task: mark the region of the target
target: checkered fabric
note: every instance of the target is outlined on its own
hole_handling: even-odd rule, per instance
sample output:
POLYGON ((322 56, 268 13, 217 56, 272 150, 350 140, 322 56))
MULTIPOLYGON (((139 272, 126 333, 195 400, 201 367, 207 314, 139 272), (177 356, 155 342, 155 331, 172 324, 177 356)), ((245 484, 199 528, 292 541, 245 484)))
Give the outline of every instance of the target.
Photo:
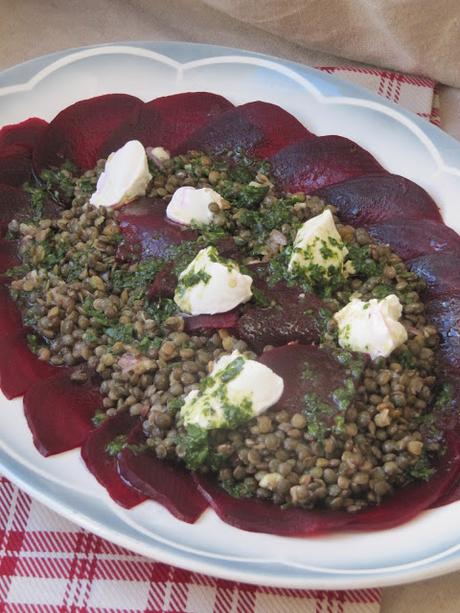
MULTIPOLYGON (((0 477, 0 613, 118 612, 181 613, 379 613, 381 593, 379 589, 338 591, 275 589, 221 580, 183 570, 133 554, 81 529, 33 500, 6 479, 0 477)), ((436 95, 434 82, 428 79, 368 68, 342 67, 320 67, 324 71, 362 86, 393 101, 439 125, 439 101, 436 95)))
POLYGON ((221 580, 183 570, 158 562, 154 562, 116 546, 74 525, 32 499, 6 479, 0 479, 0 612, 61 613, 66 610, 75 613, 107 611, 114 612, 193 613, 375 613, 379 611, 380 593, 379 589, 332 592, 266 588, 221 580))
POLYGON ((372 91, 398 104, 435 124, 440 126, 439 107, 439 96, 436 91, 436 82, 431 79, 389 71, 384 71, 372 68, 352 67, 319 67, 319 69, 372 91))

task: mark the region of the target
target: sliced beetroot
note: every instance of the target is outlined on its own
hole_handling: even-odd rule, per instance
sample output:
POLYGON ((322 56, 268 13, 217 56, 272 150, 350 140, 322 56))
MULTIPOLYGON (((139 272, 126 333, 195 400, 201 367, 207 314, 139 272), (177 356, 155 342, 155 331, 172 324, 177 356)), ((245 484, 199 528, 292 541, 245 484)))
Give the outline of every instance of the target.
POLYGON ((33 160, 34 166, 37 171, 47 167, 60 165, 68 159, 78 166, 80 170, 87 170, 93 168, 101 156, 102 148, 108 137, 124 123, 136 118, 142 108, 143 104, 138 98, 124 94, 109 94, 77 102, 63 110, 50 122, 34 152, 33 160))
POLYGON ((268 345, 279 346, 294 341, 306 344, 319 342, 324 325, 324 317, 321 311, 325 306, 322 300, 313 294, 305 294, 293 289, 292 291, 285 290, 284 293, 279 293, 277 303, 266 308, 258 307, 248 308, 238 321, 237 334, 244 341, 257 353, 261 353, 264 347, 268 345))
POLYGON ((18 245, 17 241, 0 239, 0 274, 5 273, 7 270, 20 264, 20 260, 18 254, 18 245))
POLYGON ((220 313, 212 315, 200 315, 187 317, 184 319, 185 329, 187 333, 195 332, 196 330, 217 329, 229 329, 233 328, 237 325, 239 316, 238 311, 236 309, 224 313, 220 313))
POLYGON ((456 500, 460 497, 460 487, 455 487, 460 473, 460 455, 458 441, 450 440, 448 446, 448 451, 440 460, 436 473, 427 482, 417 482, 400 489, 393 495, 384 500, 380 505, 355 514, 320 510, 314 511, 292 508, 284 510, 280 507, 257 499, 235 498, 229 495, 209 477, 194 473, 194 478, 200 490, 216 513, 226 523, 244 530, 287 536, 307 536, 322 533, 344 530, 352 530, 356 531, 388 529, 404 523, 411 519, 427 508, 456 500))
POLYGON ((175 150, 188 136, 214 118, 234 106, 230 102, 221 96, 209 93, 199 92, 193 92, 173 95, 155 99, 143 105, 138 116, 124 123, 110 135, 104 144, 102 153, 104 157, 116 150, 129 140, 134 139, 141 141, 144 146, 161 146, 170 151, 175 150))
POLYGON ((195 131, 187 140, 180 144, 172 153, 176 155, 191 150, 198 150, 217 155, 227 151, 232 151, 238 148, 246 152, 253 150, 257 145, 263 141, 264 137, 263 131, 253 124, 245 115, 240 112, 239 107, 225 112, 209 123, 205 126, 195 131))
POLYGON ((159 460, 150 452, 139 453, 136 449, 138 445, 145 443, 145 437, 140 426, 129 436, 128 445, 118 456, 118 467, 119 473, 126 483, 144 496, 160 503, 177 518, 188 523, 194 523, 208 506, 203 496, 199 493, 196 485, 191 477, 191 473, 182 466, 168 461, 159 460))
POLYGON ((20 331, 23 327, 21 314, 16 304, 9 295, 9 291, 7 287, 0 285, 0 336, 7 335, 20 331))
POLYGON ((460 374, 460 296, 446 296, 445 297, 431 300, 426 305, 426 317, 437 327, 442 339, 440 350, 447 364, 454 369, 460 374))
POLYGON ((301 191, 310 194, 321 188, 360 176, 384 172, 384 170, 371 154, 352 141, 340 136, 330 135, 314 138, 307 138, 286 147, 277 152, 270 160, 273 174, 284 191, 293 192, 301 191))
POLYGON ((323 199, 329 204, 336 205, 340 219, 344 222, 359 226, 380 223, 397 219, 430 219, 434 221, 442 221, 439 209, 427 192, 413 182, 401 176, 389 174, 382 175, 367 175, 322 188, 313 194, 323 199))
POLYGON ((128 436, 130 432, 138 423, 138 418, 131 417, 129 413, 125 412, 107 419, 87 436, 81 448, 81 455, 89 471, 94 475, 97 480, 107 491, 113 500, 125 508, 131 508, 144 501, 146 498, 123 481, 118 472, 116 456, 108 453, 107 446, 119 436, 128 436))
POLYGON ((30 217, 31 211, 29 200, 23 190, 10 185, 0 184, 0 236, 3 237, 7 231, 9 222, 13 219, 17 219, 18 221, 22 221, 30 217))
POLYGON ((0 148, 9 145, 23 145, 32 148, 37 144, 48 124, 45 120, 35 117, 26 120, 20 123, 3 126, 0 130, 0 148))
POLYGON ((18 332, 2 337, 2 351, 0 354, 0 386, 3 393, 9 400, 22 395, 34 386, 39 381, 53 376, 60 372, 58 368, 38 359, 30 350, 27 343, 26 337, 23 332, 17 333, 18 332))
POLYGON ((25 415, 30 429, 32 433, 35 446, 42 455, 48 456, 63 452, 80 446, 94 427, 92 420, 97 409, 102 409, 102 398, 97 381, 76 382, 71 379, 71 372, 67 371, 37 383, 26 393, 23 400, 25 415))
POLYGON ((248 344, 255 352, 260 353, 266 345, 280 346, 295 341, 306 344, 319 342, 321 333, 324 326, 324 314, 327 310, 327 306, 320 298, 313 294, 307 294, 295 287, 289 287, 283 280, 270 287, 267 282, 268 272, 266 263, 260 263, 247 266, 253 279, 253 287, 258 289, 262 298, 267 302, 267 306, 259 306, 247 305, 238 322, 237 335, 248 344))
POLYGON ((423 219, 404 222, 398 221, 372 225, 367 228, 371 236, 379 242, 387 244, 404 260, 415 258, 430 253, 441 252, 460 253, 460 236, 453 230, 441 222, 423 219))
POLYGON ((171 247, 187 240, 195 240, 198 235, 196 231, 184 230, 182 226, 169 222, 165 214, 167 204, 161 199, 141 198, 122 207, 117 214, 123 238, 116 256, 120 259, 125 259, 131 255, 135 258, 166 257, 171 247))
POLYGON ((284 536, 304 536, 337 530, 345 528, 350 519, 350 515, 345 513, 322 511, 310 511, 294 508, 284 510, 279 506, 253 498, 235 498, 226 493, 212 478, 194 472, 193 477, 200 491, 220 518, 225 522, 240 529, 284 536))
POLYGON ((148 290, 148 295, 150 299, 168 298, 172 298, 174 295, 178 280, 176 275, 174 272, 174 263, 167 263, 156 275, 148 290))
POLYGON ((460 295, 460 279, 459 256, 458 254, 440 252, 422 256, 411 260, 407 264, 409 269, 417 274, 427 285, 427 293, 430 297, 434 297, 446 295, 460 295))
POLYGON ((259 101, 242 105, 223 113, 195 132, 174 151, 178 153, 184 152, 191 149, 202 150, 212 154, 219 154, 225 151, 239 149, 253 156, 262 158, 270 156, 281 148, 287 145, 303 139, 314 137, 297 119, 276 105, 259 101))
POLYGON ((32 164, 31 151, 29 147, 16 144, 4 146, 0 150, 0 184, 10 185, 15 187, 19 187, 30 180, 32 175, 32 164))
MULTIPOLYGON (((278 410, 287 410, 290 414, 307 411, 310 422, 314 421, 318 425, 329 427, 336 425, 336 418, 344 414, 349 402, 353 399, 356 373, 350 372, 345 365, 341 364, 336 356, 327 350, 313 345, 309 345, 293 343, 264 352, 258 360, 284 379, 284 392, 276 406, 278 410)), ((356 360, 361 360, 360 356, 356 355, 356 360)))
POLYGON ((238 106, 237 110, 241 113, 254 125, 262 131, 263 135, 263 139, 250 150, 251 155, 260 158, 267 158, 286 146, 307 138, 316 138, 297 119, 283 109, 276 105, 264 102, 257 101, 238 106))

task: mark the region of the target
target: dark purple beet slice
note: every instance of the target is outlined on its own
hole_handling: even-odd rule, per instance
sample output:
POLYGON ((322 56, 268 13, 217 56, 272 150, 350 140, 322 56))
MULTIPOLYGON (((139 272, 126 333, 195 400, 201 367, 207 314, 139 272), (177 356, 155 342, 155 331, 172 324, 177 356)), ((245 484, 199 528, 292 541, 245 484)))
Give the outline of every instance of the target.
POLYGON ((17 332, 23 329, 21 314, 15 303, 10 296, 7 287, 0 285, 0 336, 7 335, 17 332))
MULTIPOLYGON (((118 467, 119 473, 126 483, 143 495, 160 503, 177 518, 188 523, 194 523, 208 506, 206 501, 198 491, 197 487, 191 477, 191 473, 182 466, 171 462, 159 460, 150 452, 138 453, 131 447, 125 447, 118 456, 118 467)), ((140 425, 130 436, 128 441, 129 445, 137 445, 145 443, 145 437, 142 432, 142 428, 140 425)))
POLYGON ((137 116, 143 105, 142 101, 135 97, 124 94, 110 94, 77 102, 63 110, 52 120, 34 151, 33 161, 36 171, 51 166, 59 166, 66 160, 70 160, 82 170, 92 169, 101 156, 102 148, 108 137, 124 123, 137 116))
POLYGON ((430 300, 426 306, 426 316, 439 330, 442 340, 440 349, 444 357, 445 362, 460 373, 460 296, 444 296, 446 297, 430 300))
POLYGON ((441 459, 437 471, 429 481, 414 483, 399 490, 380 505, 355 514, 343 512, 311 511, 300 509, 283 509, 270 503, 254 499, 240 498, 233 498, 208 477, 194 473, 194 478, 203 494, 219 517, 227 523, 244 530, 274 534, 282 536, 306 536, 321 533, 345 530, 374 530, 387 529, 405 523, 422 511, 435 504, 444 504, 460 497, 460 487, 452 492, 448 491, 458 478, 460 467, 460 456, 458 442, 449 441, 448 451, 441 459), (446 491, 450 493, 447 499, 442 498, 446 491))
POLYGON ((209 93, 199 92, 192 92, 168 96, 156 99, 144 104, 137 117, 126 122, 109 136, 103 147, 103 158, 123 145, 129 140, 136 139, 142 142, 144 146, 162 146, 170 151, 176 149, 180 143, 196 130, 217 116, 234 106, 222 96, 209 93))
MULTIPOLYGON (((351 374, 339 360, 328 351, 313 345, 305 345, 295 343, 265 351, 258 360, 284 379, 284 392, 276 406, 280 410, 286 410, 292 414, 306 410, 315 413, 315 409, 313 405, 322 404, 321 412, 314 417, 327 427, 333 426, 338 415, 343 414, 346 408, 342 402, 343 392, 347 390, 348 380, 352 381, 351 374), (311 400, 306 400, 305 395, 310 395, 311 400)), ((351 394, 352 389, 346 393, 351 394)))
POLYGON ((48 456, 63 452, 80 446, 94 427, 92 420, 97 409, 102 409, 102 396, 99 391, 99 385, 95 382, 76 382, 71 379, 71 372, 67 371, 44 381, 37 382, 25 395, 23 400, 25 415, 30 429, 32 433, 35 446, 42 455, 48 456))
POLYGON ((13 219, 23 220, 30 216, 31 211, 28 198, 22 189, 8 185, 0 184, 0 236, 3 237, 7 231, 9 222, 13 219))
POLYGON ((235 527, 253 532, 260 532, 285 536, 304 536, 337 530, 345 528, 350 519, 350 514, 324 511, 308 511, 301 509, 283 509, 276 505, 256 499, 242 498, 235 498, 229 495, 210 478, 195 472, 193 477, 197 484, 200 492, 205 496, 212 508, 223 521, 235 527))
POLYGON ((219 154, 227 150, 232 150, 239 148, 247 153, 259 157, 267 157, 284 146, 298 141, 303 138, 313 138, 310 132, 291 115, 279 107, 266 102, 256 101, 239 106, 220 115, 215 119, 196 131, 175 150, 179 153, 192 149, 202 150, 214 154, 219 154))
POLYGON ((31 151, 29 147, 14 144, 5 146, 0 149, 0 184, 10 185, 15 187, 19 187, 30 180, 32 175, 32 166, 31 151))
POLYGON ((197 150, 204 151, 211 154, 220 154, 228 150, 234 151, 237 147, 246 152, 252 150, 255 146, 263 141, 264 136, 263 131, 251 122, 237 107, 225 112, 201 128, 197 130, 186 140, 179 145, 172 153, 175 154, 183 153, 189 150, 197 150))
POLYGON ((7 240, 0 239, 0 274, 5 272, 9 269, 20 264, 20 260, 18 256, 18 245, 17 241, 7 240))
POLYGON ((292 341, 296 341, 307 344, 319 342, 321 333, 324 326, 324 319, 321 313, 325 305, 322 300, 313 294, 302 294, 295 289, 278 294, 277 304, 265 308, 259 307, 248 308, 238 321, 237 332, 238 336, 247 343, 255 352, 260 353, 266 345, 280 346, 292 341))
POLYGON ((107 445, 120 435, 127 436, 132 429, 137 424, 138 419, 125 412, 109 418, 104 421, 101 426, 89 433, 81 448, 81 455, 89 471, 94 475, 97 480, 107 491, 113 500, 125 508, 131 508, 144 501, 146 497, 127 485, 121 478, 118 472, 116 456, 111 455, 106 451, 107 445))
POLYGON ((148 295, 150 299, 168 298, 172 298, 174 295, 178 280, 176 275, 173 270, 174 268, 174 263, 167 263, 156 275, 148 290, 148 295))
POLYGON ((428 290, 427 292, 430 297, 434 297, 446 295, 460 295, 460 279, 459 254, 447 253, 434 253, 422 256, 409 261, 407 264, 410 270, 414 272, 426 282, 428 290))
POLYGON ((262 141, 252 148, 250 153, 256 157, 261 158, 268 158, 279 150, 286 146, 307 138, 315 138, 315 135, 311 133, 292 115, 276 105, 264 102, 257 101, 242 105, 237 107, 240 112, 244 114, 249 121, 260 129, 264 135, 262 141))
POLYGON ((389 222, 370 226, 367 228, 371 236, 379 242, 387 244, 404 260, 410 259, 434 252, 441 252, 460 253, 460 238, 456 232, 441 222, 424 219, 401 222, 402 221, 389 222))
POLYGON ((233 108, 233 104, 222 96, 206 92, 189 92, 158 98, 146 104, 146 108, 151 107, 158 111, 163 120, 162 128, 157 136, 158 140, 151 145, 159 144, 170 150, 174 150, 194 132, 224 112, 233 108))
POLYGON ((184 320, 185 326, 185 330, 190 333, 197 330, 216 329, 228 329, 233 328, 237 325, 239 316, 238 311, 235 309, 227 312, 210 315, 201 315, 186 317, 184 320))
POLYGON ((121 259, 125 259, 127 255, 133 254, 135 256, 144 258, 153 257, 166 257, 171 246, 179 244, 186 240, 195 240, 198 236, 196 231, 184 230, 182 226, 169 222, 165 216, 166 204, 162 199, 141 198, 122 207, 118 213, 118 219, 123 237, 117 256, 121 259))
POLYGON ((2 351, 0 354, 0 386, 3 393, 9 400, 22 395, 26 392, 39 381, 53 376, 60 372, 58 368, 38 359, 29 349, 24 333, 16 332, 2 338, 2 351))
POLYGON ((381 173, 385 171, 371 154, 352 141, 340 136, 330 135, 314 138, 304 139, 282 149, 271 158, 272 172, 284 191, 293 192, 301 191, 310 194, 321 188, 363 175, 381 173))
POLYGON ((379 223, 397 219, 430 219, 437 222, 442 220, 438 207, 425 190, 406 178, 396 175, 385 174, 381 175, 367 175, 325 187, 313 193, 328 203, 337 207, 340 218, 343 222, 359 226, 379 223))
POLYGON ((3 126, 0 130, 0 147, 16 144, 23 145, 32 148, 37 144, 48 124, 45 120, 35 117, 26 120, 20 123, 3 126))

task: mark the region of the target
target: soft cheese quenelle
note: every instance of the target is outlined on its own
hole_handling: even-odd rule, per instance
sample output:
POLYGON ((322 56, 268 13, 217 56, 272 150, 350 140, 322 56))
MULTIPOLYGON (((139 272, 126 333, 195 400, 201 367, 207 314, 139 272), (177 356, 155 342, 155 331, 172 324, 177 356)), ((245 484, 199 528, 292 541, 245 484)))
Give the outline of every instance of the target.
POLYGON ((213 368, 201 390, 193 390, 187 396, 180 412, 186 427, 192 424, 203 429, 224 428, 234 428, 255 416, 259 415, 278 402, 284 390, 284 384, 283 379, 266 366, 254 360, 249 359, 235 350, 231 355, 224 355, 215 363, 213 368))
POLYGON ((194 223, 198 225, 206 225, 211 223, 213 219, 213 214, 208 206, 212 203, 216 203, 221 209, 223 201, 222 197, 211 188, 203 188, 199 189, 189 186, 184 186, 175 191, 166 209, 166 214, 169 219, 175 222, 185 225, 190 225, 194 223))
POLYGON ((238 305, 248 301, 252 295, 251 287, 252 283, 252 277, 241 273, 238 265, 235 261, 220 258, 215 247, 208 247, 201 250, 190 264, 180 275, 174 298, 175 302, 183 312, 193 315, 222 313, 229 311, 238 305))
POLYGON ((342 270, 343 261, 348 252, 336 228, 332 214, 330 210, 325 210, 324 212, 306 221, 299 229, 295 237, 293 249, 289 264, 289 270, 300 270, 308 279, 317 280, 318 275, 327 277, 336 270, 342 270))
POLYGON ((359 352, 368 353, 372 359, 389 356, 393 351, 407 340, 408 336, 405 327, 399 322, 402 312, 402 306, 397 295, 390 295, 381 300, 373 299, 367 302, 357 299, 353 299, 343 308, 335 314, 334 318, 338 324, 339 344, 344 348, 359 352))
POLYGON ((103 173, 99 177, 96 188, 90 199, 90 203, 99 207, 107 207, 125 204, 137 198, 146 194, 146 189, 152 177, 149 171, 146 153, 143 145, 138 140, 132 140, 108 157, 103 173))

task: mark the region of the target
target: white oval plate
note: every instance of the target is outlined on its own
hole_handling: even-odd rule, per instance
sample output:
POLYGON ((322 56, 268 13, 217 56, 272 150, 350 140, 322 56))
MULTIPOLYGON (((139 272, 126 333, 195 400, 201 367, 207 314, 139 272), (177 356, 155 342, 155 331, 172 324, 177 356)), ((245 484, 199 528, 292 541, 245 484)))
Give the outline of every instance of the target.
MULTIPOLYGON (((298 64, 248 52, 213 46, 178 43, 130 43, 71 50, 39 58, 0 73, 0 125, 17 122, 34 115, 50 120, 62 109, 77 100, 106 93, 122 92, 136 95, 145 100, 168 94, 190 91, 213 91, 238 104, 259 99, 277 104, 292 113, 317 134, 338 134, 351 138, 367 149, 389 170, 409 178, 423 186, 437 201, 448 224, 460 231, 458 199, 460 192, 460 144, 423 120, 362 89, 298 64)), ((344 533, 312 538, 285 538, 242 531, 225 524, 209 509, 194 526, 178 521, 157 503, 147 502, 128 512, 114 503, 84 467, 77 450, 46 459, 36 451, 22 411, 22 400, 7 401, 3 396, 0 400, 0 467, 3 473, 31 495, 76 523, 118 544, 150 557, 179 566, 229 579, 273 586, 335 589, 390 585, 422 579, 460 568, 460 502, 421 514, 417 519, 395 529, 368 533, 344 533)))

